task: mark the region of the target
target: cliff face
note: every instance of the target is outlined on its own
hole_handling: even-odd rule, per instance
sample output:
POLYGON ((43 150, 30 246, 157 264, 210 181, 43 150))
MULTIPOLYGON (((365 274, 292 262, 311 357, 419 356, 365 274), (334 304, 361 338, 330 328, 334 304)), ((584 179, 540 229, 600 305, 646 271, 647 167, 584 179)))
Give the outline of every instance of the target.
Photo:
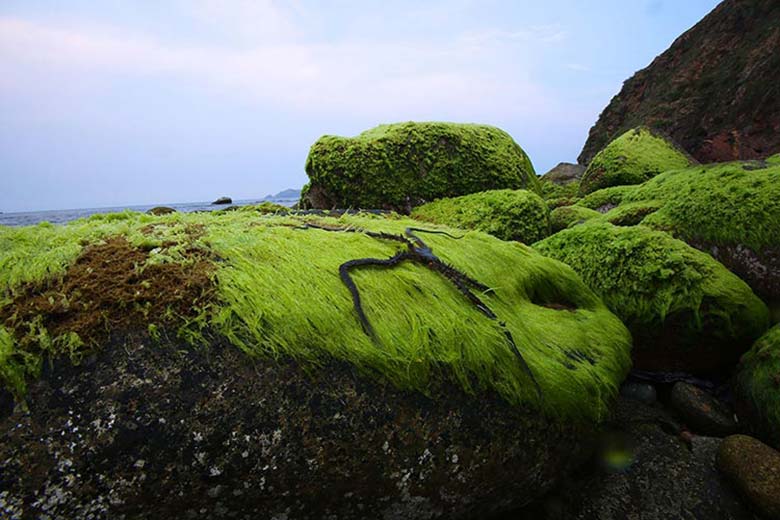
POLYGON ((624 83, 622 90, 611 101, 590 131, 588 139, 578 159, 580 164, 587 164, 601 148, 630 128, 643 125, 658 129, 668 134, 697 159, 703 163, 766 157, 780 151, 780 0, 726 0, 696 25, 677 39, 670 48, 624 83))

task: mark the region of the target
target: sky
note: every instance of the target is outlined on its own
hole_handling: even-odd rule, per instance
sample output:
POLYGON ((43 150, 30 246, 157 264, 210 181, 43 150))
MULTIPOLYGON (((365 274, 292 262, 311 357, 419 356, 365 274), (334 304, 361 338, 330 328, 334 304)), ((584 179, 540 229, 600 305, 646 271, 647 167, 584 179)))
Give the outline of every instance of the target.
POLYGON ((326 0, 48 0, 0 0, 0 208, 3 212, 205 201, 224 195, 239 199, 257 198, 289 188, 299 188, 307 181, 304 166, 309 147, 321 134, 354 135, 381 123, 434 120, 491 124, 506 130, 528 153, 539 175, 562 161, 574 162, 601 110, 620 89, 623 81, 639 70, 717 5, 717 0, 326 0))

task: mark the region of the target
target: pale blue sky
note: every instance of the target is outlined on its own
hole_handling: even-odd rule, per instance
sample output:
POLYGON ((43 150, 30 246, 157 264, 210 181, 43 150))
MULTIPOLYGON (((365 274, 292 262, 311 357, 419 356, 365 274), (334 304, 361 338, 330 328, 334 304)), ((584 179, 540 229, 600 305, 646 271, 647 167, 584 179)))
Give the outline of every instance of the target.
POLYGON ((719 3, 715 0, 507 0, 387 1, 139 0, 68 1, 2 0, 0 4, 0 212, 209 200, 221 195, 251 199, 306 183, 303 167, 310 144, 321 134, 353 135, 379 123, 412 120, 444 120, 493 124, 507 130, 529 154, 539 174, 561 161, 575 161, 591 125, 625 79, 644 66, 719 3))

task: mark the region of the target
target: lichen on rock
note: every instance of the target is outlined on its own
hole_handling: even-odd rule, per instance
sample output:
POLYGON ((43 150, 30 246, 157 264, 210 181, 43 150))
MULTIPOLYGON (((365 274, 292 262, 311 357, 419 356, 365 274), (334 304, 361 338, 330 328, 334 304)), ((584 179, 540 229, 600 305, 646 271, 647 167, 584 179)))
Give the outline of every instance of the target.
POLYGON ((407 122, 378 126, 351 138, 327 135, 320 138, 312 146, 306 162, 306 170, 310 181, 302 193, 301 206, 324 209, 343 208, 387 209, 407 213, 415 206, 440 198, 457 196, 493 189, 527 189, 539 193, 539 183, 530 160, 520 146, 505 132, 497 128, 484 125, 429 122, 407 122))
POLYGON ((549 211, 543 199, 537 194, 524 190, 492 190, 453 198, 440 199, 417 207, 412 212, 411 216, 418 220, 460 228, 482 231, 504 240, 514 240, 529 244, 545 238, 550 233, 549 211))
POLYGON ((687 167, 695 161, 670 141, 646 127, 638 127, 623 134, 611 142, 595 156, 588 166, 581 180, 580 187, 580 195, 584 196, 595 191, 612 186, 633 185, 642 183, 663 172, 687 167))
POLYGON ((729 370, 750 344, 766 330, 769 320, 767 307, 746 284, 709 256, 664 233, 641 226, 619 227, 610 224, 589 222, 562 231, 534 245, 535 249, 574 268, 591 288, 601 295, 608 307, 621 317, 632 332, 635 346, 633 353, 636 367, 655 370, 679 370, 707 375, 722 374, 729 370))

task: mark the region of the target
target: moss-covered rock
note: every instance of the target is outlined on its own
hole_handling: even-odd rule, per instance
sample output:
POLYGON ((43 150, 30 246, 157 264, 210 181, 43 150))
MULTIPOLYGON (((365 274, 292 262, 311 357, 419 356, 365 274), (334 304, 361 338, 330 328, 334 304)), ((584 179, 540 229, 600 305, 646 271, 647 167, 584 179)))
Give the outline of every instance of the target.
POLYGON ((639 184, 665 171, 684 168, 695 161, 670 141, 645 127, 639 127, 625 133, 610 143, 593 158, 582 178, 580 186, 580 194, 585 195, 601 189, 613 186, 639 184))
POLYGON ((412 217, 422 221, 485 232, 504 240, 514 240, 530 244, 546 237, 550 234, 549 210, 541 196, 526 190, 492 190, 453 198, 442 199, 419 206, 412 211, 412 217))
POLYGON ((531 161, 517 143, 505 132, 495 127, 471 124, 406 122, 379 126, 351 138, 326 135, 317 140, 311 148, 306 163, 306 171, 310 180, 302 195, 302 206, 322 209, 343 208, 363 208, 386 209, 409 213, 413 207, 436 199, 495 189, 528 189, 538 193, 540 189, 531 161))
POLYGON ((734 381, 734 387, 738 405, 737 409, 740 416, 752 429, 756 436, 780 450, 780 325, 776 325, 753 345, 752 349, 742 357, 734 381))
MULTIPOLYGON (((468 232, 461 238, 406 229, 423 227, 417 220, 368 216, 264 215, 248 210, 217 214, 175 214, 158 217, 129 213, 99 216, 66 225, 0 229, 0 378, 25 406, 5 407, 0 419, 0 474, 20 476, 0 482, 4 507, 27 518, 45 511, 52 516, 86 520, 91 514, 145 518, 188 514, 215 518, 283 514, 301 518, 341 517, 472 518, 519 506, 549 489, 584 456, 630 365, 629 332, 571 269, 518 243, 501 241, 482 232, 468 232), (393 267, 360 259, 403 259, 416 255, 417 261, 406 260, 393 267), (437 271, 431 253, 443 261, 437 271)), ((461 235, 451 228, 424 225, 425 229, 461 235)))
POLYGON ((576 205, 572 206, 562 206, 555 209, 550 213, 550 224, 552 233, 556 233, 574 224, 578 224, 583 223, 591 219, 601 217, 602 214, 594 210, 576 205))
POLYGON ((595 210, 601 213, 605 213, 618 206, 628 194, 636 190, 637 186, 631 185, 627 186, 617 186, 601 189, 587 195, 575 203, 580 206, 595 210))
POLYGON ((634 210, 642 208, 647 214, 640 222, 645 225, 668 232, 697 248, 706 251, 750 284, 756 293, 769 300, 780 300, 780 199, 780 166, 756 161, 747 161, 694 167, 664 173, 639 186, 620 191, 617 195, 607 190, 597 191, 577 203, 590 208, 600 203, 604 208, 618 206, 614 214, 625 212, 636 214, 634 210))
POLYGON ((776 165, 780 164, 780 153, 778 153, 766 159, 767 164, 776 165))
POLYGON ((739 357, 768 326, 768 310, 746 284, 709 256, 666 234, 640 226, 620 227, 602 223, 587 223, 560 232, 534 245, 535 249, 552 258, 560 260, 574 268, 592 289, 601 295, 610 309, 622 318, 633 334, 635 347, 633 353, 636 367, 653 370, 681 370, 702 374, 717 374, 729 370, 739 357))

